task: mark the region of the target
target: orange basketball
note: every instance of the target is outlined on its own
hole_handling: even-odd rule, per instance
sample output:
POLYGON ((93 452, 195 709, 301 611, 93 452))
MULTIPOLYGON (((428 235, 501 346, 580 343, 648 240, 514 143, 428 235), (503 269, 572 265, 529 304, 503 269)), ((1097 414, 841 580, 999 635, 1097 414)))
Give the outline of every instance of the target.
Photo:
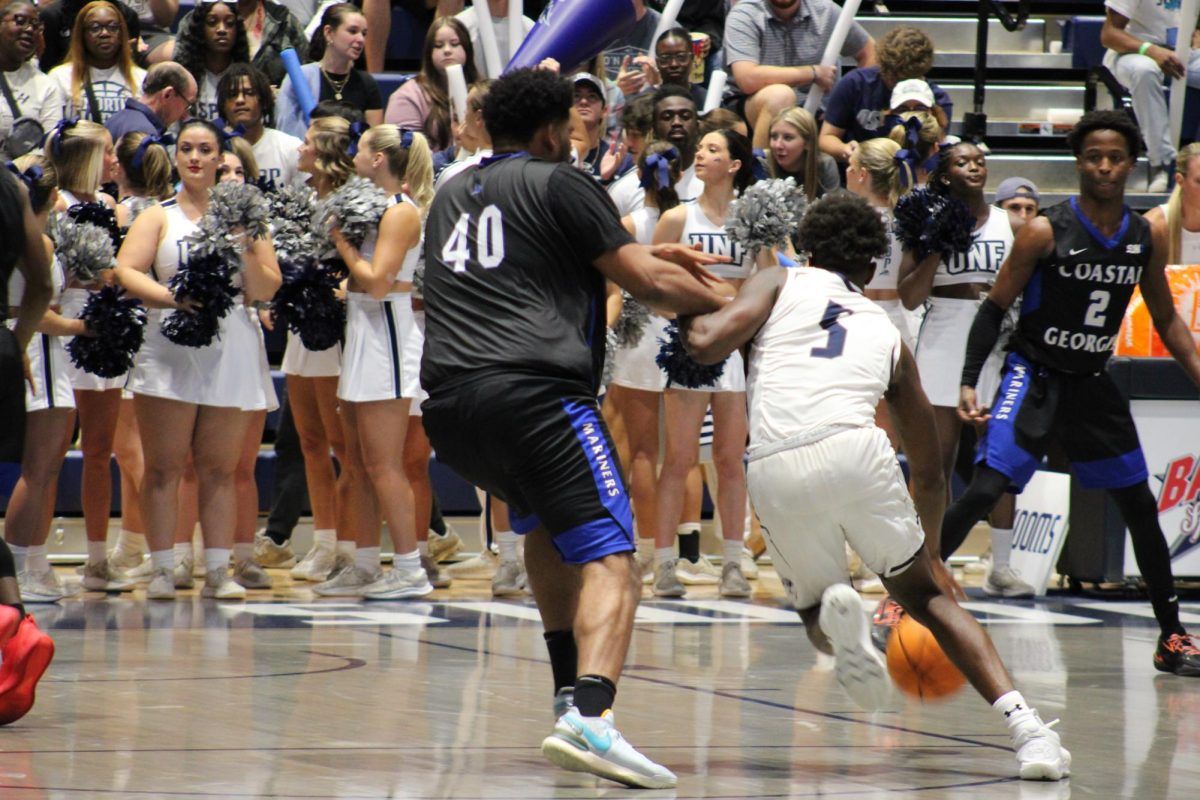
POLYGON ((887 650, 887 666, 894 683, 905 693, 923 700, 945 698, 959 691, 966 683, 965 677, 949 660, 930 631, 912 618, 905 615, 891 633, 887 650))

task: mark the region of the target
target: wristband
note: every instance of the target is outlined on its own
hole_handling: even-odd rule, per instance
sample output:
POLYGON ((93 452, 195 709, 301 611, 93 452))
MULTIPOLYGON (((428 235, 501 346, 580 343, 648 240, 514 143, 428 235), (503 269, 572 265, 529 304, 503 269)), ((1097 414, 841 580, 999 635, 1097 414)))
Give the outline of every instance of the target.
POLYGON ((1141 44, 1136 53, 1140 55, 1145 55, 1147 52, 1153 45, 1151 42, 1146 41, 1141 44))

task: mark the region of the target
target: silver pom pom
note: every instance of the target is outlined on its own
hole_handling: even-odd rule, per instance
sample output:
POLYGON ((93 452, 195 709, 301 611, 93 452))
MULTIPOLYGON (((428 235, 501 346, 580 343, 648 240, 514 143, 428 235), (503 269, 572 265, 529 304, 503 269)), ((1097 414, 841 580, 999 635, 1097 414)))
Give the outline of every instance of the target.
POLYGON ((620 314, 613 329, 619 346, 627 348, 636 346, 640 341, 650 317, 649 309, 636 300, 628 291, 621 290, 622 306, 620 314))
POLYGON ((115 251, 111 235, 107 230, 91 223, 75 221, 62 214, 55 216, 51 231, 51 237, 55 242, 56 254, 60 262, 77 281, 87 284, 94 282, 101 271, 115 267, 115 251))
POLYGON ((751 186, 731 204, 724 228, 753 258, 762 250, 786 247, 790 241, 807 209, 807 200, 798 187, 794 178, 761 180, 751 186))
POLYGON ((242 231, 251 239, 267 238, 270 230, 269 221, 270 216, 268 202, 262 191, 252 184, 229 182, 220 182, 210 192, 209 214, 215 219, 219 227, 232 231, 242 231))
POLYGON ((142 212, 158 203, 156 199, 148 197, 130 197, 127 201, 123 201, 129 212, 129 224, 132 225, 132 223, 142 212))
POLYGON ((268 196, 273 239, 279 263, 289 262, 317 254, 321 243, 312 223, 317 195, 309 188, 284 185, 268 196))
POLYGON ((606 386, 610 384, 614 374, 616 352, 619 346, 617 335, 613 328, 605 328, 606 333, 605 346, 604 363, 602 373, 602 386, 606 386))
POLYGON ((349 243, 360 249, 369 236, 377 231, 381 219, 389 204, 389 196, 372 181, 355 175, 338 189, 317 203, 314 219, 317 228, 328 238, 334 226, 338 228, 349 243))

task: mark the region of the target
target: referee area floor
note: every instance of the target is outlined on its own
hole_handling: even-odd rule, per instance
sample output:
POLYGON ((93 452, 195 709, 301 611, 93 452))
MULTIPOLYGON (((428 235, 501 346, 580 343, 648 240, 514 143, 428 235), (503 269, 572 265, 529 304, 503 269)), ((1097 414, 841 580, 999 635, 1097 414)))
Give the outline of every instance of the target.
MULTIPOLYGON (((945 702, 925 705, 896 695, 887 711, 864 714, 843 694, 825 658, 817 658, 772 569, 765 567, 750 601, 721 601, 714 587, 691 587, 685 601, 656 600, 646 591, 615 709, 619 728, 635 746, 680 775, 677 790, 635 790, 552 767, 538 750, 552 723, 550 670, 533 599, 493 601, 486 581, 461 581, 418 602, 324 601, 277 569, 275 590, 251 592, 245 602, 204 601, 192 590, 173 602, 147 602, 142 591, 124 595, 86 594, 29 610, 56 641, 57 652, 29 716, 0 731, 0 796, 3 800, 155 798, 271 798, 277 800, 411 798, 938 798, 1057 800, 1068 797, 1162 799, 1200 797, 1200 682, 1156 673, 1150 661, 1157 631, 1147 602, 1114 603, 1058 596, 1042 601, 995 601, 970 588, 972 612, 984 623, 1024 694, 1048 721, 1055 718, 1074 759, 1071 780, 1049 784, 1020 782, 1002 722, 969 688, 945 702)), ((1200 627, 1200 603, 1183 603, 1184 624, 1200 627)), ((866 597, 864 615, 878 598, 866 597)))

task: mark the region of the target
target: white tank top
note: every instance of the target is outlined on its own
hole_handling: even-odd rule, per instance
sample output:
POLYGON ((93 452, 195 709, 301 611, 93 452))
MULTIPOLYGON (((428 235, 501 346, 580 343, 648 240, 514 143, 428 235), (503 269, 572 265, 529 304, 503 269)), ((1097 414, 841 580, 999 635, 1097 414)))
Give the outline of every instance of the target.
MULTIPOLYGON (((1180 234, 1179 265, 1187 265, 1200 264, 1200 232, 1189 231, 1181 227, 1180 234)), ((1168 205, 1163 203, 1160 207, 1169 227, 1168 205)))
POLYGON ((972 246, 966 253, 957 253, 948 262, 944 259, 938 263, 932 286, 936 287, 961 284, 980 283, 991 284, 1012 247, 1014 236, 1008 212, 995 206, 990 206, 988 219, 983 226, 974 232, 972 246))
MULTIPOLYGON (((65 272, 58 259, 56 254, 52 259, 50 267, 53 288, 50 302, 50 306, 57 306, 61 299, 61 295, 66 283, 65 272)), ((9 278, 7 289, 8 304, 12 307, 17 307, 22 303, 25 287, 24 276, 19 270, 14 269, 9 278)))
POLYGON ((751 276, 753 265, 752 259, 745 253, 739 244, 731 238, 723 225, 716 225, 710 221, 700 208, 699 201, 690 201, 684 204, 686 211, 686 220, 680 242, 690 245, 699 244, 702 252, 719 255, 726 255, 732 258, 732 262, 709 265, 706 268, 719 278, 744 280, 751 276))
MULTIPOLYGON (((412 282, 423 252, 424 226, 422 222, 422 228, 418 243, 408 250, 404 258, 401 268, 396 277, 396 281, 412 282)), ((368 236, 360 250, 361 256, 369 262, 373 259, 377 239, 378 231, 374 235, 368 236)), ((399 193, 390 197, 388 203, 388 209, 401 202, 407 203, 420 210, 416 203, 407 194, 399 193)))
POLYGON ((648 246, 652 244, 654 229, 660 217, 659 209, 644 206, 628 214, 634 226, 635 234, 634 238, 640 244, 648 246))
POLYGON ((198 228, 198 224, 188 219, 177 200, 173 199, 160 204, 166 216, 166 229, 157 249, 151 272, 152 277, 161 284, 166 285, 169 280, 178 270, 181 263, 187 260, 187 246, 183 239, 198 228))
POLYGON ((819 439, 841 427, 865 427, 873 424, 879 399, 888 388, 901 351, 901 336, 884 311, 837 273, 817 268, 798 267, 785 270, 787 277, 768 319, 753 339, 747 383, 751 458, 756 449, 790 440, 798 444, 819 439))
POLYGON ((889 243, 888 250, 881 256, 875 259, 876 266, 874 276, 866 288, 873 290, 897 290, 898 272, 902 255, 901 244, 896 233, 894 219, 890 210, 881 207, 878 211, 889 237, 889 243))

